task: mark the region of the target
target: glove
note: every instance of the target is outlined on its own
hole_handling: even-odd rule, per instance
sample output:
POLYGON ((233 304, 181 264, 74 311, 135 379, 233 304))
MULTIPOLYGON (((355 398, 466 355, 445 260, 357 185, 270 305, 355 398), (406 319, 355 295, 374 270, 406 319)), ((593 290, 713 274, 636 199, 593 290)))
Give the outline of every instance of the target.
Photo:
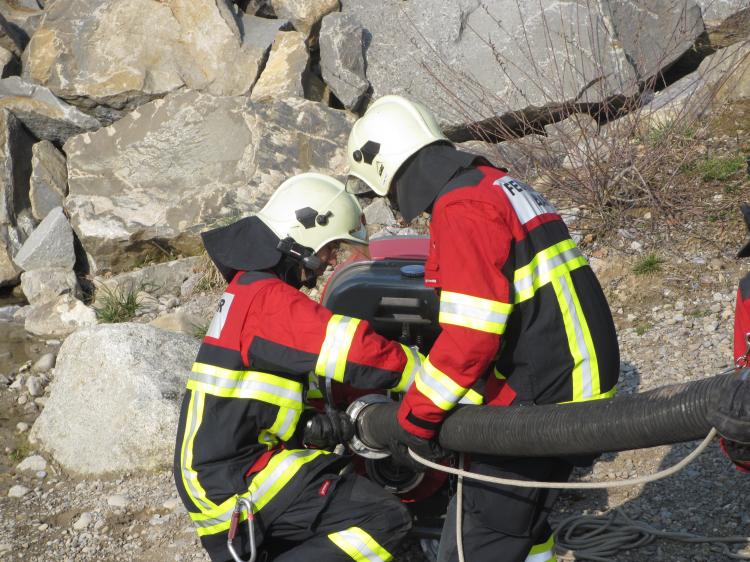
POLYGON ((307 420, 303 434, 303 443, 318 448, 328 448, 348 441, 354 436, 354 426, 349 417, 346 413, 330 409, 323 413, 318 413, 307 420))
POLYGON ((750 472, 750 444, 743 444, 735 441, 727 440, 722 437, 720 440, 720 446, 725 455, 736 465, 737 469, 743 472, 750 472))
POLYGON ((394 463, 411 469, 417 472, 423 472, 427 468, 416 460, 412 458, 408 451, 410 449, 419 456, 431 461, 437 461, 449 456, 449 452, 442 448, 435 439, 425 439, 412 434, 399 426, 397 434, 392 437, 387 445, 394 463))

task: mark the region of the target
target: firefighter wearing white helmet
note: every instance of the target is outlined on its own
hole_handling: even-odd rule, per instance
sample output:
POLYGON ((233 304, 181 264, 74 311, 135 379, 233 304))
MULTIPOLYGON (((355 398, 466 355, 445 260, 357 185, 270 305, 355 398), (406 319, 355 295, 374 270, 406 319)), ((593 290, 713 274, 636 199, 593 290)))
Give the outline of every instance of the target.
MULTIPOLYGON (((611 313, 597 279, 554 207, 532 188, 481 157, 457 150, 441 132, 433 115, 421 104, 396 96, 386 96, 373 103, 353 127, 348 144, 350 174, 366 183, 375 193, 388 195, 408 222, 424 210, 430 212, 430 245, 425 267, 425 285, 440 290, 439 322, 441 331, 398 410, 398 426, 388 446, 396 462, 410 463, 406 448, 432 460, 445 456, 436 439, 443 419, 458 404, 466 401, 501 406, 516 404, 550 404, 610 398, 619 373, 619 351, 611 313)), ((558 492, 470 483, 464 485, 463 504, 471 507, 463 515, 462 531, 464 556, 473 562, 554 561, 554 543, 547 517, 558 492)), ((472 457, 472 471, 508 478, 566 481, 572 469, 571 459, 492 458, 472 457)), ((449 506, 437 561, 452 562, 458 559, 455 510, 449 506)))
POLYGON ((293 177, 282 183, 266 204, 257 214, 258 218, 282 240, 289 237, 299 244, 318 253, 326 244, 336 241, 345 241, 363 244, 367 243, 367 233, 363 220, 362 210, 356 198, 345 190, 341 182, 332 177, 316 173, 305 173, 293 177))
POLYGON ((354 560, 386 561, 412 524, 408 511, 390 493, 354 473, 340 474, 348 459, 329 452, 336 444, 347 442, 354 433, 348 416, 331 408, 321 413, 305 405, 311 375, 363 388, 403 392, 421 364, 421 356, 414 350, 378 336, 364 320, 333 314, 297 289, 334 259, 332 245, 340 241, 367 243, 360 205, 337 179, 309 172, 285 180, 258 214, 203 234, 207 252, 228 282, 191 370, 178 427, 174 472, 177 489, 212 562, 256 559, 255 542, 275 559, 344 562, 354 560), (232 532, 235 507, 247 507, 249 502, 255 517, 240 518, 236 536, 232 532), (276 550, 280 543, 290 550, 284 554, 276 550))

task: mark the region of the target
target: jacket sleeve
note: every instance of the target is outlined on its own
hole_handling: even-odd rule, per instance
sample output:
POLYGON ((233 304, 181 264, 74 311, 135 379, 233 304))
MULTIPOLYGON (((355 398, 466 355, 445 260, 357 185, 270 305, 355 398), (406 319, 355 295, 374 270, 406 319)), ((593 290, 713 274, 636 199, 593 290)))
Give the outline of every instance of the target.
POLYGON ((367 321, 332 313, 289 285, 279 282, 270 284, 256 295, 246 324, 252 327, 252 337, 243 337, 244 352, 251 368, 302 375, 309 372, 360 388, 405 390, 421 362, 420 356, 412 349, 384 338, 374 332, 367 321))
POLYGON ((400 407, 398 417, 403 429, 423 438, 432 438, 446 414, 459 402, 481 403, 481 397, 470 388, 486 371, 497 352, 512 308, 509 281, 502 272, 510 251, 511 233, 495 209, 487 204, 469 200, 460 200, 436 207, 431 224, 431 254, 429 262, 441 291, 439 321, 442 330, 400 407))

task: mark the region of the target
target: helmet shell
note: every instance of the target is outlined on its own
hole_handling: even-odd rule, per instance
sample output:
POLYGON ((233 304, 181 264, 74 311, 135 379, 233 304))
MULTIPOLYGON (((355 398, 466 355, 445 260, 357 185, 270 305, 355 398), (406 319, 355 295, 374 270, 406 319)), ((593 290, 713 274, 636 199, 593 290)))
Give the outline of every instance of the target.
POLYGON ((281 239, 290 237, 296 242, 317 252, 329 242, 340 240, 363 244, 367 244, 367 233, 361 207, 355 196, 345 191, 344 186, 341 182, 327 175, 309 172, 294 176, 283 182, 256 216, 281 239))
POLYGON ((362 180, 377 194, 383 196, 389 191, 393 178, 404 163, 422 147, 440 141, 451 143, 440 129, 434 116, 426 107, 421 104, 396 95, 389 95, 380 98, 371 105, 362 117, 355 122, 348 140, 347 153, 350 174, 362 180))

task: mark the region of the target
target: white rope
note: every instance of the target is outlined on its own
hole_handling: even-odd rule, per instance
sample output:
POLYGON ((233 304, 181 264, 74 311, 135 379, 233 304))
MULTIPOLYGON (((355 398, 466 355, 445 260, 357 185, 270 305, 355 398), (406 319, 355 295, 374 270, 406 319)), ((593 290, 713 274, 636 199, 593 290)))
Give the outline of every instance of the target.
MULTIPOLYGON (((621 510, 617 509, 605 517, 573 516, 563 521, 555 531, 558 546, 575 551, 578 558, 600 562, 609 562, 618 550, 635 548, 651 543, 656 537, 691 543, 711 542, 720 544, 725 555, 739 560, 750 560, 750 554, 733 553, 726 544, 741 543, 750 544, 750 537, 736 536, 716 538, 690 534, 658 530, 643 522, 630 520, 621 510), (566 532, 562 532, 566 526, 571 527, 566 532)), ((509 479, 473 473, 464 469, 463 453, 459 459, 459 468, 448 467, 425 459, 409 449, 410 456, 426 467, 458 476, 456 507, 456 538, 459 561, 464 562, 462 535, 462 506, 463 478, 498 484, 529 488, 586 489, 598 489, 640 485, 656 481, 675 474, 692 462, 705 450, 718 432, 713 428, 695 450, 674 466, 647 476, 624 480, 589 482, 545 482, 509 479)))

